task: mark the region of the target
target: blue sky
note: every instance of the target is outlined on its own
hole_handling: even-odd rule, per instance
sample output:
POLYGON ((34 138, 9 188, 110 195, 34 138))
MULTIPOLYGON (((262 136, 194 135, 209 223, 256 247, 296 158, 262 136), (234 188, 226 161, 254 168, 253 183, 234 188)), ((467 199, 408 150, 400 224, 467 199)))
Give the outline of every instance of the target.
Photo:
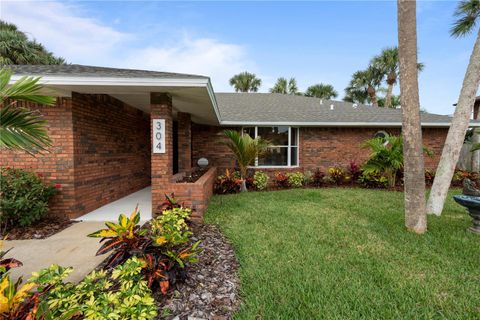
MULTIPOLYGON (((231 75, 246 70, 256 73, 263 81, 262 92, 267 92, 278 76, 295 77, 302 91, 310 85, 321 82, 332 84, 342 97, 352 73, 366 67, 370 59, 384 47, 396 45, 396 1, 279 2, 220 2, 74 1, 39 1, 35 2, 13 1, 1 1, 0 18, 16 24, 30 35, 46 45, 48 49, 74 63, 202 74, 211 76, 215 91, 232 91, 227 81, 231 75)), ((420 75, 420 95, 422 107, 430 112, 451 114, 459 93, 474 40, 474 35, 459 39, 450 38, 449 31, 457 1, 420 1, 418 5, 418 36, 419 60, 425 64, 425 69, 420 75)))

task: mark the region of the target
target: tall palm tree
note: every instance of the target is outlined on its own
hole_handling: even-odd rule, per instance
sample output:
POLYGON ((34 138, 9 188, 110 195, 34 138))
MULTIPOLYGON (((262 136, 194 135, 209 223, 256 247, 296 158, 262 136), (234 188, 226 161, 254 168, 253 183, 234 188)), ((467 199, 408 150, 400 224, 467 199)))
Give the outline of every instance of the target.
POLYGON ((460 2, 454 14, 457 18, 451 30, 451 35, 455 37, 462 37, 476 30, 477 34, 476 39, 463 82, 462 87, 451 125, 449 129, 435 177, 427 204, 427 212, 438 215, 441 214, 455 168, 469 123, 473 106, 475 102, 476 93, 480 84, 480 30, 477 30, 477 24, 480 17, 480 0, 466 0, 460 2))
MULTIPOLYGON (((387 92, 385 98, 385 107, 393 107, 392 102, 393 87, 397 83, 399 67, 398 51, 398 47, 390 47, 382 50, 380 54, 372 59, 371 64, 382 71, 384 75, 387 85, 387 92)), ((419 71, 422 71, 424 67, 424 64, 418 62, 418 67, 419 71)))
POLYGON ((370 103, 370 99, 368 94, 366 90, 352 86, 351 82, 350 85, 346 88, 345 89, 345 95, 343 99, 343 101, 354 103, 359 103, 363 104, 370 103))
POLYGON ((402 109, 402 134, 403 138, 404 178, 405 220, 405 225, 408 230, 420 234, 426 233, 427 225, 425 201, 425 177, 421 127, 420 116, 420 108, 418 82, 417 42, 416 19, 416 1, 408 0, 397 0, 398 20, 398 40, 399 46, 398 50, 400 83, 400 93, 402 109))
POLYGON ((54 97, 46 96, 40 94, 41 86, 38 82, 40 78, 23 77, 10 86, 8 85, 11 78, 11 72, 3 67, 0 71, 0 147, 11 149, 17 149, 26 151, 32 153, 38 150, 42 150, 51 145, 45 126, 46 122, 37 112, 17 106, 22 101, 46 105, 52 105, 56 102, 54 97))
POLYGON ((298 89, 297 85, 296 80, 295 78, 291 78, 288 80, 283 77, 279 77, 273 87, 269 90, 272 93, 291 94, 296 95, 294 94, 298 94, 298 89))
POLYGON ((366 70, 358 71, 353 74, 349 85, 346 90, 351 93, 353 92, 357 93, 364 92, 369 95, 368 96, 373 106, 378 106, 378 101, 376 91, 380 85, 383 78, 383 74, 381 70, 373 65, 369 65, 366 70))
POLYGON ((321 98, 322 99, 329 99, 336 98, 338 95, 337 91, 336 91, 332 85, 328 84, 319 83, 308 87, 305 93, 305 96, 321 98))
MULTIPOLYGON (((401 106, 400 100, 400 96, 398 95, 391 95, 390 100, 390 107, 392 108, 396 108, 401 106)), ((387 99, 386 97, 381 97, 378 99, 378 103, 379 107, 386 107, 386 103, 387 99)))
POLYGON ((230 85, 234 87, 236 92, 257 92, 262 83, 261 79, 257 78, 255 74, 246 71, 244 72, 243 72, 233 76, 230 80, 230 85))
POLYGON ((237 131, 233 130, 227 130, 223 133, 228 139, 224 144, 230 149, 236 158, 240 171, 242 182, 241 189, 242 193, 247 191, 246 184, 246 176, 248 167, 254 164, 257 157, 263 154, 266 150, 269 145, 267 141, 259 137, 254 139, 247 134, 242 134, 237 131))
POLYGON ((14 25, 0 20, 0 65, 29 64, 41 64, 45 65, 58 64, 64 64, 65 60, 62 58, 56 57, 41 44, 33 40, 29 40, 27 36, 14 25))

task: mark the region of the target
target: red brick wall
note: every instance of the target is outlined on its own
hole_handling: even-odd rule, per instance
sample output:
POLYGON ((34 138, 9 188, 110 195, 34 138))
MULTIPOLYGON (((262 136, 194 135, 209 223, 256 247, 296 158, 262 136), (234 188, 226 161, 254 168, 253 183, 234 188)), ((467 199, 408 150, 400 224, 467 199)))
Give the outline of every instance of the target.
POLYGON ((84 214, 104 205, 150 185, 150 126, 149 115, 118 100, 108 95, 90 95, 74 93, 72 97, 73 101, 73 123, 75 143, 75 194, 76 198, 75 215, 84 214))
POLYGON ((55 106, 42 106, 24 103, 23 106, 39 111, 47 122, 47 129, 52 140, 52 147, 48 148, 48 152, 43 152, 34 156, 22 151, 15 151, 1 150, 0 155, 0 166, 8 166, 32 171, 43 174, 45 179, 53 183, 58 183, 62 185, 61 192, 52 199, 50 213, 56 215, 71 214, 75 205, 74 180, 74 170, 73 147, 74 149, 72 122, 72 104, 70 98, 58 98, 55 106))
MULTIPOLYGON (((347 166, 352 159, 360 163, 366 160, 368 156, 368 150, 361 148, 363 142, 371 138, 381 129, 377 128, 335 128, 301 127, 300 132, 300 168, 287 170, 301 170, 305 169, 312 170, 319 167, 323 169, 333 166, 347 166)), ((195 164, 199 157, 206 157, 212 166, 218 167, 220 171, 234 166, 235 162, 233 157, 228 149, 220 143, 224 139, 221 133, 227 128, 202 126, 195 124, 192 129, 193 160, 195 164)), ((435 169, 439 160, 448 128, 424 128, 423 133, 424 144, 435 154, 432 158, 425 157, 425 168, 435 169)), ((384 130, 391 134, 400 134, 400 128, 388 128, 384 130)), ((282 169, 267 169, 271 171, 286 170, 282 169)))

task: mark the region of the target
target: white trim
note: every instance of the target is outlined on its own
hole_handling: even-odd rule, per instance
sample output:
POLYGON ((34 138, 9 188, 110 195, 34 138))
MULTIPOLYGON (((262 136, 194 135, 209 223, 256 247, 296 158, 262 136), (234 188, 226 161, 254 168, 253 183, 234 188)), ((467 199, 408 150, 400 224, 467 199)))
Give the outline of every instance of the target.
MULTIPOLYGON (((403 123, 399 122, 284 122, 286 121, 278 122, 265 122, 243 121, 220 121, 220 124, 224 126, 281 126, 304 127, 314 126, 327 127, 339 127, 337 126, 346 127, 401 127, 403 123)), ((432 122, 424 122, 420 124, 424 127, 450 127, 451 123, 445 122, 440 122, 436 123, 432 122)), ((470 123, 469 127, 480 127, 480 122, 478 123, 470 123)))
POLYGON ((292 169, 301 167, 298 165, 294 165, 296 166, 250 166, 247 168, 256 169, 292 169))
MULTIPOLYGON (((89 77, 67 76, 32 75, 35 77, 41 77, 39 83, 49 85, 87 85, 126 86, 140 87, 143 86, 180 86, 203 87, 208 87, 210 81, 209 78, 154 78, 140 77, 136 78, 104 77, 89 77)), ((12 75, 10 82, 11 84, 26 75, 12 75)))

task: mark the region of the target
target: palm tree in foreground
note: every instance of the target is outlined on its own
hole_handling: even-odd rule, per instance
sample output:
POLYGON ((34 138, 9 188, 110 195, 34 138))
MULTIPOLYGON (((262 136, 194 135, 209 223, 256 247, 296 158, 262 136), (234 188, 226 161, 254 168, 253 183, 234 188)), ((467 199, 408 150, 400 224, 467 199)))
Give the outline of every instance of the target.
POLYGON ((262 83, 261 79, 257 78, 255 74, 246 71, 244 72, 243 72, 233 76, 229 81, 231 86, 233 86, 236 92, 257 92, 262 83))
POLYGON ((56 102, 54 97, 46 96, 39 94, 43 86, 37 83, 41 78, 23 77, 9 87, 12 72, 4 68, 0 70, 0 147, 10 149, 24 150, 32 154, 37 150, 46 150, 44 149, 52 144, 45 128, 46 121, 42 118, 38 112, 17 106, 22 101, 35 103, 45 105, 52 105, 56 102))
MULTIPOLYGON (((480 30, 478 30, 476 40, 465 75, 459 98, 443 149, 427 204, 427 212, 437 215, 441 215, 460 152, 466 132, 468 128, 472 110, 480 83, 480 30)), ((458 19, 454 24, 451 30, 451 36, 458 37, 464 36, 474 31, 480 16, 480 0, 468 0, 459 2, 455 15, 458 19)))
POLYGON ((425 233, 427 229, 427 223, 425 201, 425 176, 421 126, 418 81, 417 42, 416 17, 416 1, 408 0, 397 0, 398 20, 398 40, 399 46, 398 50, 400 82, 400 93, 402 109, 402 126, 404 170, 405 225, 409 231, 421 234, 425 233))
POLYGON ((320 83, 321 84, 316 84, 309 87, 307 89, 305 93, 305 96, 314 97, 322 99, 329 99, 336 98, 338 95, 337 91, 336 91, 332 85, 320 83))
POLYGON ((236 158, 240 170, 241 180, 242 180, 241 189, 242 193, 247 191, 246 182, 246 176, 248 167, 254 164, 257 157, 263 155, 270 144, 267 141, 259 137, 254 139, 247 134, 242 134, 237 131, 233 130, 227 130, 223 133, 228 139, 224 144, 230 149, 236 158))

